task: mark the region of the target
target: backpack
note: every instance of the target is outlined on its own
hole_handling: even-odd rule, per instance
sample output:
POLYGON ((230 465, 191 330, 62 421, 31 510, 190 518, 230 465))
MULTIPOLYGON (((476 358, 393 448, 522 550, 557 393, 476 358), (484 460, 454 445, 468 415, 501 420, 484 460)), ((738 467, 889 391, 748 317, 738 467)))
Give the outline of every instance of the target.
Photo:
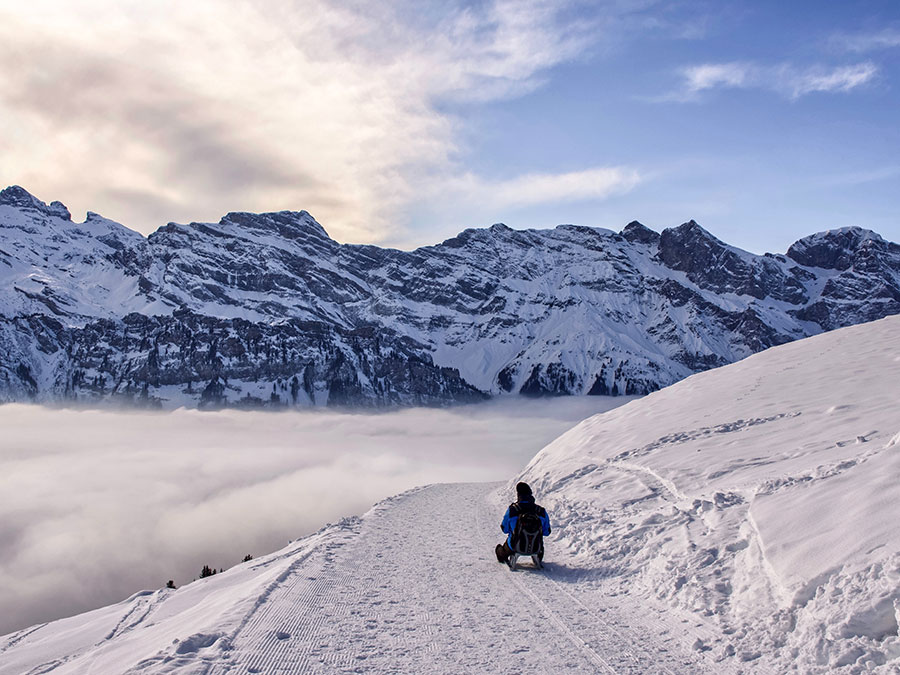
POLYGON ((513 515, 513 507, 518 516, 511 540, 513 550, 517 553, 524 555, 537 555, 542 547, 543 525, 538 513, 539 508, 532 504, 521 505, 515 504, 510 508, 513 515))

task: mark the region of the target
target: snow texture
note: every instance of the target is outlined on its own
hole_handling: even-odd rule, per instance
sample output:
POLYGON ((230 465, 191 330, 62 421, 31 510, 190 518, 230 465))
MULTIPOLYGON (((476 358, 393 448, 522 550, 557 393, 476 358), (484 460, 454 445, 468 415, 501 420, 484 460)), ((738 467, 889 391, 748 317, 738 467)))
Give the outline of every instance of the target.
POLYGON ((900 496, 897 410, 900 373, 900 318, 888 318, 767 350, 736 364, 696 375, 666 389, 585 421, 544 448, 510 484, 450 484, 417 489, 379 503, 363 517, 344 520, 269 556, 174 590, 146 591, 101 610, 23 630, 0 639, 0 674, 108 672, 514 672, 704 673, 897 673, 900 660, 897 617, 900 600, 900 533, 895 510, 900 496), (546 570, 509 570, 492 558, 502 512, 519 479, 529 480, 555 524, 547 543, 546 570))

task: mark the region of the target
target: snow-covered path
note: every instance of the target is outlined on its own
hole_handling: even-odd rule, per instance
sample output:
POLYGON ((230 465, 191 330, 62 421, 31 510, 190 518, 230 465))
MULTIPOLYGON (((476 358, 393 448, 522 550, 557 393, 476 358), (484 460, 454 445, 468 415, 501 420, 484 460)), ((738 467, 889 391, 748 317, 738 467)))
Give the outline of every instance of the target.
POLYGON ((488 503, 492 486, 481 484, 437 485, 404 494, 381 504, 360 523, 357 535, 344 546, 329 550, 298 572, 273 594, 285 600, 267 603, 234 641, 235 657, 214 666, 209 672, 308 672, 317 668, 350 671, 359 668, 367 672, 523 672, 537 667, 542 672, 565 671, 639 673, 684 671, 685 663, 652 647, 640 649, 630 641, 638 636, 622 624, 621 617, 605 619, 602 607, 593 607, 566 588, 567 568, 549 559, 546 574, 524 569, 513 574, 491 558, 493 547, 500 539, 498 510, 488 503))
POLYGON ((504 507, 495 484, 441 484, 410 491, 380 503, 363 518, 349 519, 275 554, 179 589, 143 595, 97 613, 94 621, 79 620, 76 631, 67 630, 67 619, 30 632, 10 635, 0 645, 0 673, 151 673, 466 672, 702 673, 714 670, 703 654, 690 648, 703 629, 694 622, 648 607, 634 607, 605 593, 597 570, 575 570, 548 537, 546 570, 542 572, 523 567, 513 573, 495 561, 492 547, 502 539, 498 524, 504 507), (46 654, 41 663, 15 658, 46 654))

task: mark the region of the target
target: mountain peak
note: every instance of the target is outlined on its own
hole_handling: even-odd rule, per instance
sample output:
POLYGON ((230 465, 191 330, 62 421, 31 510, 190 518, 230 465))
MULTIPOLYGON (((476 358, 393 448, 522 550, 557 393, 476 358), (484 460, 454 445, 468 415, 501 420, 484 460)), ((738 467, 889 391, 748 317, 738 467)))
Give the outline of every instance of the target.
POLYGON ((870 230, 854 226, 820 232, 803 238, 793 244, 787 251, 787 256, 796 262, 805 266, 844 271, 852 266, 854 255, 865 241, 885 243, 881 236, 870 230))
POLYGON ((659 255, 661 260, 671 268, 689 272, 701 272, 713 263, 719 251, 725 248, 725 244, 704 229, 693 219, 677 227, 667 228, 661 233, 659 241, 659 255))
POLYGON ((276 212, 255 213, 247 212, 229 212, 220 220, 220 224, 233 224, 253 229, 274 231, 286 239, 294 239, 302 237, 312 237, 325 240, 332 241, 324 227, 306 210, 296 211, 284 210, 276 212))
POLYGON ((659 242, 660 238, 659 233, 655 232, 638 221, 634 220, 627 224, 620 233, 627 240, 632 243, 636 242, 646 244, 655 244, 659 242))
POLYGON ((20 186, 16 185, 12 185, 0 191, 0 205, 5 205, 30 208, 37 208, 46 207, 45 203, 39 200, 26 190, 20 186))
POLYGON ((71 220, 71 216, 65 205, 58 201, 54 201, 49 205, 40 200, 19 185, 12 185, 0 191, 0 205, 10 206, 22 209, 30 209, 38 211, 47 215, 61 218, 65 220, 71 220))
POLYGON ((674 228, 668 228, 663 232, 677 232, 681 238, 703 238, 718 242, 720 241, 708 231, 698 224, 695 220, 692 219, 674 228))

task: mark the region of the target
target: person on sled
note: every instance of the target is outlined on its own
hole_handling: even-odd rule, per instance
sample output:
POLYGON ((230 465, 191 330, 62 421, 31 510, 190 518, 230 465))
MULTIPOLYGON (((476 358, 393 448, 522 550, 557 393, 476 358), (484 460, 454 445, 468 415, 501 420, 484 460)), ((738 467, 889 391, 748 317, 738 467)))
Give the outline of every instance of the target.
POLYGON ((522 481, 516 485, 517 501, 508 507, 501 524, 502 531, 508 535, 506 541, 496 546, 495 551, 498 562, 506 563, 514 570, 518 556, 531 556, 536 567, 541 567, 544 553, 543 538, 551 533, 549 517, 545 509, 536 504, 530 486, 522 481))

